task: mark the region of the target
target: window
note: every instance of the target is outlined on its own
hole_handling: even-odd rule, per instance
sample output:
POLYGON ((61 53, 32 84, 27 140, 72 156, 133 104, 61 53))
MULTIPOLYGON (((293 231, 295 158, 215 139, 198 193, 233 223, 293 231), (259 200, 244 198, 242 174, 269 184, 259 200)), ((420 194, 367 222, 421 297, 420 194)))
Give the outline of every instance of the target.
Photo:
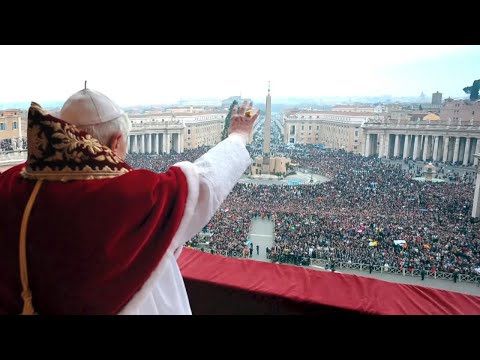
POLYGON ((358 137, 358 130, 355 130, 355 137, 358 137))
POLYGON ((309 131, 311 131, 311 126, 309 126, 309 131))
POLYGON ((295 143, 295 139, 294 138, 290 138, 290 143, 295 143))
POLYGON ((15 130, 17 129, 17 123, 15 120, 12 124, 12 129, 15 130))
POLYGON ((291 125, 290 128, 290 135, 295 135, 295 125, 291 125))
POLYGON ((0 132, 2 130, 6 130, 6 125, 3 121, 1 124, 0 122, 0 132))
POLYGON ((304 126, 302 124, 301 128, 302 132, 304 130, 304 126))

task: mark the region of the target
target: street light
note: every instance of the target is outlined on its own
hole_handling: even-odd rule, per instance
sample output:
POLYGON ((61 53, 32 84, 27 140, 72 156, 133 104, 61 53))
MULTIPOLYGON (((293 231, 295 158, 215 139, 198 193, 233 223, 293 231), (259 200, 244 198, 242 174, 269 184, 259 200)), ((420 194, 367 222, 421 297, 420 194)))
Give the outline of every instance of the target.
MULTIPOLYGON (((474 196, 473 200, 472 217, 473 218, 478 218, 480 215, 480 204, 479 200, 480 194, 480 172, 478 167, 477 169, 477 175, 476 179, 474 196)), ((474 154, 475 158, 480 160, 480 153, 474 154)))

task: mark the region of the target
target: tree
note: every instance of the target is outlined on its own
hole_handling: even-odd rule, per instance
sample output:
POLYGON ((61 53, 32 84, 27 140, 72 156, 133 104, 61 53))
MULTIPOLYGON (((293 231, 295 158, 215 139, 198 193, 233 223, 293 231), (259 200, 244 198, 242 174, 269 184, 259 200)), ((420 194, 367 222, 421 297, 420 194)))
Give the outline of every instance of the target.
POLYGON ((225 121, 224 128, 222 132, 222 136, 221 140, 223 140, 227 138, 228 136, 228 131, 230 126, 232 113, 235 106, 239 104, 238 103, 235 99, 230 106, 227 116, 226 115, 225 121))
POLYGON ((470 99, 471 101, 475 101, 479 99, 480 81, 480 79, 478 79, 473 82, 472 86, 467 87, 463 88, 463 90, 466 94, 470 94, 470 99))

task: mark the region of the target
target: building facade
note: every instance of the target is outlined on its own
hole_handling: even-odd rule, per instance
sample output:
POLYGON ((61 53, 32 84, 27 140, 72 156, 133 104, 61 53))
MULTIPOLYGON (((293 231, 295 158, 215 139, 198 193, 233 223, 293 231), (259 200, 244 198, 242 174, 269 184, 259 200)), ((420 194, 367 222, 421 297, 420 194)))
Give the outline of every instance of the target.
POLYGON ((440 111, 440 117, 444 120, 460 121, 462 123, 476 122, 480 122, 480 101, 458 100, 446 99, 443 106, 440 111))
POLYGON ((21 117, 21 110, 12 109, 14 110, 0 110, 0 140, 11 139, 16 139, 21 138, 22 134, 21 117))
POLYGON ((373 106, 357 105, 359 106, 351 105, 335 105, 337 106, 333 106, 331 110, 335 112, 346 112, 363 113, 367 113, 382 112, 382 106, 373 106))
POLYGON ((426 115, 421 121, 397 120, 373 118, 363 124, 363 152, 364 156, 392 157, 417 160, 462 164, 466 166, 478 163, 478 159, 472 155, 480 152, 480 121, 463 122, 458 120, 446 120, 438 116, 426 115))
POLYGON ((195 116, 184 116, 182 120, 185 126, 184 135, 184 149, 193 149, 204 145, 211 146, 218 144, 221 140, 221 135, 225 125, 225 119, 228 111, 226 111, 212 113, 198 114, 195 116))
POLYGON ((362 124, 376 114, 372 113, 361 113, 349 112, 327 111, 314 111, 292 111, 283 113, 284 142, 293 144, 297 143, 302 144, 324 144, 326 147, 334 149, 343 149, 347 151, 358 153, 362 153, 362 124))
POLYGON ((167 113, 179 114, 180 113, 204 113, 205 111, 204 107, 198 107, 190 106, 188 107, 172 107, 166 108, 164 112, 167 113))
POLYGON ((432 104, 435 105, 441 105, 442 103, 442 93, 438 92, 432 94, 432 104))
POLYGON ((158 154, 174 152, 181 153, 186 149, 193 149, 204 145, 213 146, 221 141, 221 134, 225 123, 226 111, 216 111, 218 112, 158 113, 154 114, 140 115, 130 114, 129 117, 132 123, 132 129, 129 135, 128 144, 128 153, 153 154, 158 154))

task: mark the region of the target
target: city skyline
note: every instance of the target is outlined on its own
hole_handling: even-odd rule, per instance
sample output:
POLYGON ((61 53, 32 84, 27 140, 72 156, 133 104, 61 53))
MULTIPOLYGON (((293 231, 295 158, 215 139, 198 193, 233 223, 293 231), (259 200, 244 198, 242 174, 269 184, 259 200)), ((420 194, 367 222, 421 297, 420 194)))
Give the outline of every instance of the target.
POLYGON ((419 96, 422 91, 429 99, 432 93, 439 91, 446 97, 466 97, 462 90, 480 76, 480 46, 438 46, 399 45, 379 46, 279 46, 275 45, 259 46, 196 46, 0 46, 3 53, 8 55, 3 58, 0 73, 3 85, 0 90, 0 103, 45 102, 62 102, 72 94, 82 88, 86 79, 90 88, 103 92, 122 106, 126 106, 175 103, 182 99, 221 99, 233 95, 241 95, 260 102, 266 96, 268 80, 272 81, 272 98, 371 97, 389 95, 395 97, 419 96))

